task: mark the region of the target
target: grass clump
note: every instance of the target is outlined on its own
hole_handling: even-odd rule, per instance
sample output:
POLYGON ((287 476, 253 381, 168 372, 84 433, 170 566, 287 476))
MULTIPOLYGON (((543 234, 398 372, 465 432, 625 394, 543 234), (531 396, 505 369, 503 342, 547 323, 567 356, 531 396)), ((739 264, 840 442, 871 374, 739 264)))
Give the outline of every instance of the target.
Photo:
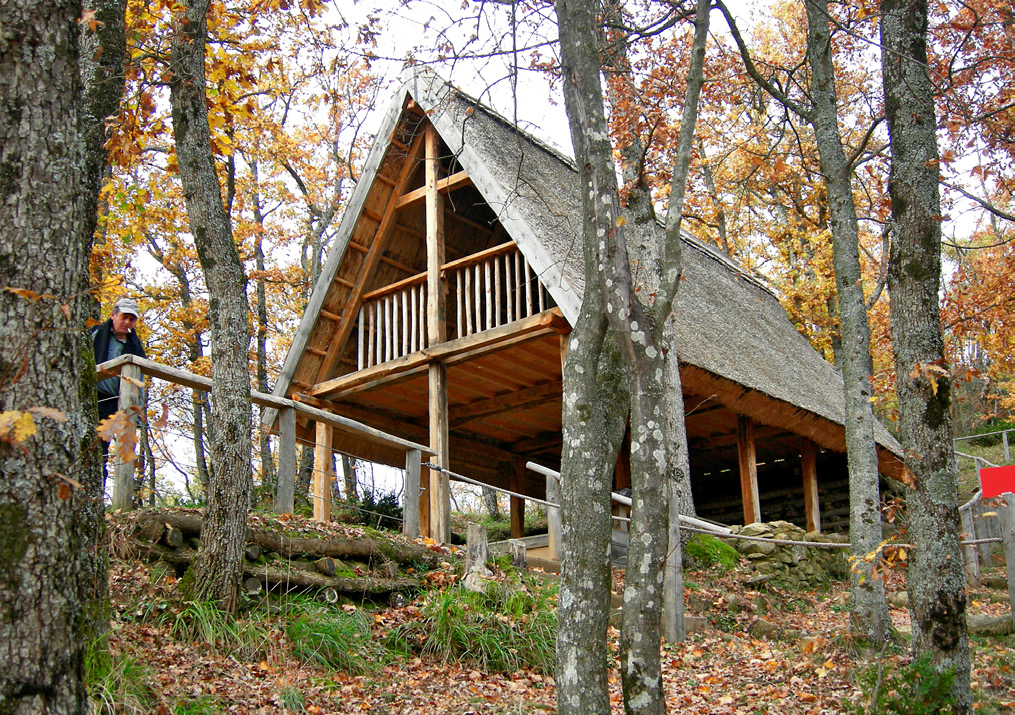
POLYGON ((731 571, 740 563, 740 556, 736 549, 715 537, 705 534, 694 534, 688 541, 684 548, 683 557, 688 568, 694 570, 702 570, 717 568, 723 572, 731 571))
POLYGON ((517 580, 513 583, 490 582, 485 592, 478 593, 457 585, 428 594, 417 619, 398 628, 390 636, 393 646, 407 651, 437 658, 443 662, 468 663, 481 669, 510 672, 525 666, 547 674, 554 669, 557 618, 554 603, 557 587, 517 580))
POLYGON ((292 611, 286 625, 286 635, 289 641, 292 655, 301 661, 312 662, 327 668, 356 675, 369 673, 390 659, 390 655, 383 645, 373 640, 369 620, 365 613, 358 609, 348 612, 327 607, 316 607, 308 601, 292 611))
POLYGON ((112 653, 106 648, 105 638, 88 648, 85 658, 85 678, 90 704, 89 711, 94 715, 118 714, 131 715, 152 712, 158 704, 150 669, 128 653, 112 653))
POLYGON ((184 603, 178 611, 165 613, 161 620, 163 624, 168 626, 173 637, 190 642, 205 642, 212 650, 225 651, 241 659, 251 659, 265 654, 271 647, 273 641, 271 628, 265 620, 240 620, 209 602, 192 601, 184 603))
POLYGON ((931 663, 929 655, 924 655, 900 669, 887 664, 872 664, 857 677, 865 694, 871 701, 868 707, 859 706, 856 710, 857 714, 878 715, 934 715, 953 712, 954 700, 950 692, 955 678, 955 668, 942 672, 936 671, 931 663))

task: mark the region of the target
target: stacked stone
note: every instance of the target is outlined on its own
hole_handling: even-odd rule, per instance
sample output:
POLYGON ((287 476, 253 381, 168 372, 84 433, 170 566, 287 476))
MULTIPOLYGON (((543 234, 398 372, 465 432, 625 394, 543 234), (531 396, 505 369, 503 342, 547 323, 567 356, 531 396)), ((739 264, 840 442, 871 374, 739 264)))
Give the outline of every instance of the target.
MULTIPOLYGON (((848 549, 815 547, 789 544, 782 546, 776 543, 751 541, 736 539, 734 544, 739 553, 746 558, 759 574, 782 586, 793 589, 809 590, 818 588, 837 578, 845 578, 848 572, 848 549)), ((806 532, 800 527, 785 521, 774 521, 770 523, 755 523, 742 527, 731 527, 736 535, 769 538, 778 541, 801 541, 827 543, 846 543, 846 537, 835 534, 827 535, 816 532, 806 532)))

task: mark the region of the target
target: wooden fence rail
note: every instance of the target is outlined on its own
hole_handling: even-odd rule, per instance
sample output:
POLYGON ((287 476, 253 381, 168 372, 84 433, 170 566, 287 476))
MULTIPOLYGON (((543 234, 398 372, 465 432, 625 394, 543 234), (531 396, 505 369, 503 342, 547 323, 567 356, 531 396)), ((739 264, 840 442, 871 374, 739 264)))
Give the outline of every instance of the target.
MULTIPOLYGON (((330 457, 331 437, 336 432, 401 451, 405 453, 405 476, 403 533, 414 537, 419 535, 419 518, 420 466, 423 454, 432 454, 431 448, 386 433, 351 419, 284 398, 251 390, 251 400, 254 404, 279 410, 279 440, 278 489, 276 495, 276 512, 292 513, 296 470, 296 413, 318 424, 319 437, 315 446, 316 456, 330 457)), ((96 366, 99 379, 116 375, 131 379, 122 379, 119 406, 121 410, 140 410, 140 385, 143 374, 204 392, 211 392, 212 382, 209 378, 132 355, 124 355, 96 366)), ((134 465, 132 461, 118 465, 114 479, 112 503, 114 509, 130 510, 133 501, 134 465)), ((325 480, 326 472, 315 472, 315 517, 327 521, 328 515, 322 506, 330 495, 330 483, 325 480)))

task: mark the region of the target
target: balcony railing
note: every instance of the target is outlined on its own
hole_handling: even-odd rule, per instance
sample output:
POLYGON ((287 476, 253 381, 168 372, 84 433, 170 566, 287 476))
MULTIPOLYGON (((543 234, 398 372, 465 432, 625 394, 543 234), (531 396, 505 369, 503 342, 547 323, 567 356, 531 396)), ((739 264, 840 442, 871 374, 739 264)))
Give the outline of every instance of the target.
MULTIPOLYGON (((515 243, 507 243, 446 264, 441 269, 448 286, 449 340, 487 331, 542 312, 555 304, 515 243)), ((427 297, 426 274, 419 274, 365 295, 359 312, 357 330, 357 365, 360 370, 421 350, 427 345, 427 297)))

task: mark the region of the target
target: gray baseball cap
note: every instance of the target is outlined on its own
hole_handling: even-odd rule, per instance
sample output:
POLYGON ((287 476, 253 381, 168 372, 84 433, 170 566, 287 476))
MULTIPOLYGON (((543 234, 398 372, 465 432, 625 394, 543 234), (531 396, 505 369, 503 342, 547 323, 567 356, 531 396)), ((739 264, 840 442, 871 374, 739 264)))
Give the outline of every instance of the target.
POLYGON ((123 298, 118 300, 114 307, 116 312, 131 314, 138 318, 140 317, 140 313, 138 305, 135 301, 129 298, 123 298))

